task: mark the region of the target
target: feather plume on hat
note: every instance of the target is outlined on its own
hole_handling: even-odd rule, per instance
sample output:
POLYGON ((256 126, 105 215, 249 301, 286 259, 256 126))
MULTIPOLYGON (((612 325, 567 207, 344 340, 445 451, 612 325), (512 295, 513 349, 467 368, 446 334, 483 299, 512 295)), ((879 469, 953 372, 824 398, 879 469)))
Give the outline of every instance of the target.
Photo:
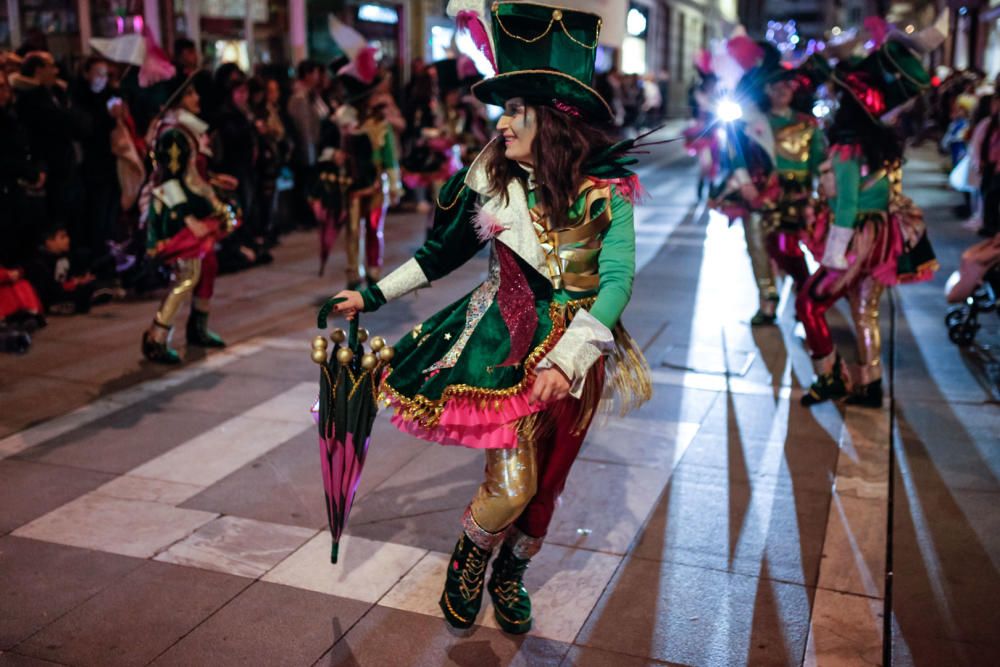
POLYGON ((447 8, 447 14, 455 19, 457 29, 467 31, 479 51, 486 57, 493 69, 493 73, 497 73, 497 68, 491 30, 490 12, 486 3, 482 0, 449 0, 447 8))

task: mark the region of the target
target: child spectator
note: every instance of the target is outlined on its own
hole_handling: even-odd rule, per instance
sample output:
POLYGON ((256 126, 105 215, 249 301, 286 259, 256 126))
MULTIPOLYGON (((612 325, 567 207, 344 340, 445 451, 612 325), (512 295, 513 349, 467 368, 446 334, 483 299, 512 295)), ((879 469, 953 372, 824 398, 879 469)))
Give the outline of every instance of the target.
POLYGON ((88 313, 92 305, 110 300, 111 294, 109 290, 99 289, 100 285, 93 274, 88 272, 78 273, 74 272, 70 253, 71 243, 70 236, 64 227, 56 225, 48 231, 41 247, 25 268, 28 279, 38 293, 47 312, 62 314, 88 313))

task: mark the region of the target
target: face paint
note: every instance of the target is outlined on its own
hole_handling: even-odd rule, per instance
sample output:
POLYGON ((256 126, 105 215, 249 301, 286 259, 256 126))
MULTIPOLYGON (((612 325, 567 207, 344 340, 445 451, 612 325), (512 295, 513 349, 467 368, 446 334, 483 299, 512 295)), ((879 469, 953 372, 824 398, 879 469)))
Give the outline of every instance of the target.
POLYGON ((508 159, 529 164, 533 163, 531 149, 537 130, 537 119, 535 109, 526 105, 523 98, 512 98, 505 103, 503 114, 498 121, 497 128, 505 144, 505 155, 508 159))

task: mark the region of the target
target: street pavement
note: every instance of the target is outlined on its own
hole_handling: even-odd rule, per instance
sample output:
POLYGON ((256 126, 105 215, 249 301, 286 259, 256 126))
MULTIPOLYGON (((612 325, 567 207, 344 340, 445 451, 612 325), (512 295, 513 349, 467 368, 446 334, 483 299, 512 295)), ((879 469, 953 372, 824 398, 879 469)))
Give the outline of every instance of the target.
MULTIPOLYGON (((448 630, 435 605, 462 511, 482 477, 481 452, 428 445, 397 432, 380 414, 339 565, 331 565, 314 426, 306 413, 316 394, 317 372, 309 357, 316 305, 341 285, 340 259, 319 279, 314 234, 286 236, 272 265, 220 279, 211 323, 231 344, 218 353, 187 350, 185 367, 168 371, 140 360, 139 335, 156 306, 151 300, 117 303, 80 317, 52 319, 26 357, 0 357, 0 665, 378 665, 882 665, 887 553, 891 553, 891 658, 896 665, 1000 665, 998 469, 997 318, 986 319, 975 348, 962 352, 946 339, 942 285, 972 237, 949 212, 956 201, 932 152, 915 151, 907 172, 907 190, 926 210, 943 270, 933 283, 902 288, 884 302, 883 333, 893 398, 881 412, 826 404, 807 411, 797 402, 812 373, 785 288, 779 328, 750 329, 756 298, 740 227, 730 228, 695 199, 693 165, 676 143, 656 149, 641 166, 648 197, 636 213, 640 270, 624 321, 653 366, 653 401, 625 418, 609 417, 592 429, 571 475, 546 544, 526 574, 537 621, 528 637, 515 638, 498 631, 487 603, 476 627, 464 636, 448 630)), ((486 274, 481 256, 439 283, 365 318, 367 328, 391 339, 474 287, 486 274)), ((399 264, 415 250, 424 234, 421 216, 400 214, 387 221, 388 265, 399 264)), ((844 352, 851 354, 847 311, 839 308, 830 316, 844 352)))

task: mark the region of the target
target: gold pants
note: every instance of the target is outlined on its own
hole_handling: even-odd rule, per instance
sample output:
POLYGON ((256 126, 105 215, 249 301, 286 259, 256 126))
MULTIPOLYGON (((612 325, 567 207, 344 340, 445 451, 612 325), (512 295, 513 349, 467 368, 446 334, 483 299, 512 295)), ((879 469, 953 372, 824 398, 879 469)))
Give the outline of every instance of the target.
POLYGON ((522 437, 516 448, 486 450, 485 478, 471 503, 472 518, 478 526, 489 533, 499 534, 517 519, 536 493, 538 480, 536 444, 532 438, 522 437))
POLYGON ((884 286, 869 276, 867 276, 848 288, 848 297, 856 332, 857 354, 857 362, 859 369, 859 381, 866 384, 881 378, 881 346, 879 320, 879 305, 884 286))
POLYGON ((761 309, 769 308, 773 311, 773 304, 778 298, 775 272, 766 245, 767 233, 763 216, 755 212, 744 218, 744 228, 748 252, 751 260, 752 269, 759 293, 761 309))
POLYGON ((381 276, 382 249, 380 240, 386 212, 389 186, 388 176, 383 173, 375 185, 372 193, 364 196, 350 196, 345 236, 346 269, 347 282, 351 284, 359 282, 361 278, 360 262, 362 231, 365 231, 365 266, 366 276, 373 281, 377 281, 381 276))
POLYGON ((171 328, 178 312, 197 285, 201 275, 202 260, 194 258, 175 260, 173 270, 173 276, 170 286, 159 307, 155 317, 155 322, 165 329, 171 328))

